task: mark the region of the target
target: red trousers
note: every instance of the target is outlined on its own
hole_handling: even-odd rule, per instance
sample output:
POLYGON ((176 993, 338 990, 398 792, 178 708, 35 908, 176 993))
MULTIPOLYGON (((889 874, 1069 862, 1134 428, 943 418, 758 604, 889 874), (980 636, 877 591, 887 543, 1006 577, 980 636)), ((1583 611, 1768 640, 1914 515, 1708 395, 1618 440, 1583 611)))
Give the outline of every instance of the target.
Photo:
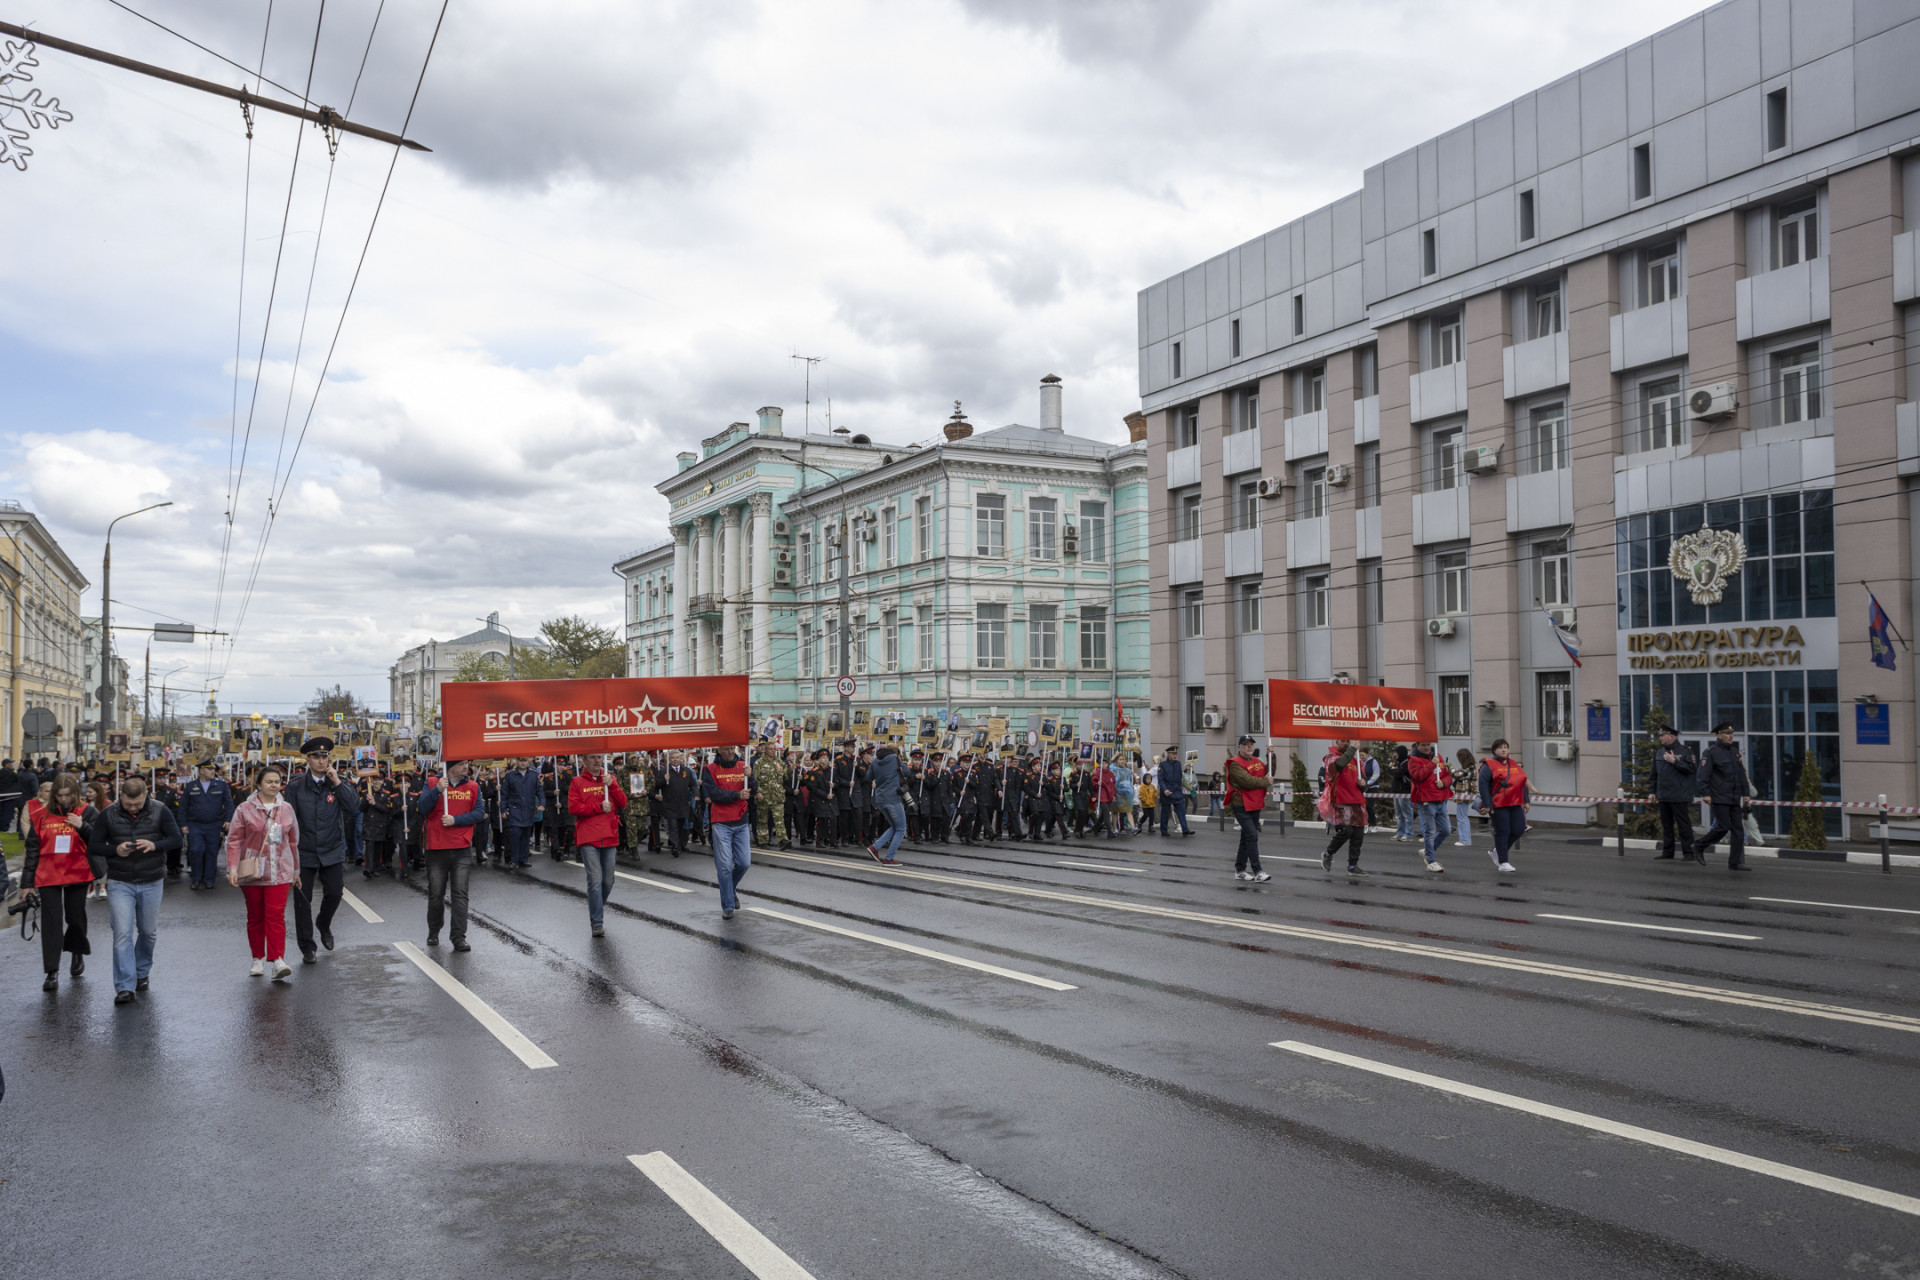
POLYGON ((247 931, 252 957, 271 961, 283 958, 286 940, 286 906, 291 886, 287 884, 241 886, 247 909, 247 931))

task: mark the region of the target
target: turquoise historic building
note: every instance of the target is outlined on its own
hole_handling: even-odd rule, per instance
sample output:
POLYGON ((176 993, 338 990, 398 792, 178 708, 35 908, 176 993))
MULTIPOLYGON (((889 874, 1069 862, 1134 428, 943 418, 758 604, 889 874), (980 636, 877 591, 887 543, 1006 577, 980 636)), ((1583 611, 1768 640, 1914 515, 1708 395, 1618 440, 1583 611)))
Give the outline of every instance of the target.
POLYGON ((847 432, 788 435, 780 408, 761 408, 757 424, 737 423, 680 457, 677 472, 657 486, 669 503, 671 539, 615 563, 624 585, 628 671, 632 675, 747 673, 756 718, 778 713, 798 725, 840 709, 836 683, 844 673, 856 679, 855 709, 960 718, 969 725, 1002 715, 1016 734, 1050 717, 1073 723, 1080 737, 1113 727, 1116 697, 1134 728, 1147 732, 1149 675, 1147 451, 1143 438, 1117 445, 1064 431, 1059 381, 1042 381, 1040 424, 975 431, 958 407, 939 435, 920 443, 884 444, 847 432))

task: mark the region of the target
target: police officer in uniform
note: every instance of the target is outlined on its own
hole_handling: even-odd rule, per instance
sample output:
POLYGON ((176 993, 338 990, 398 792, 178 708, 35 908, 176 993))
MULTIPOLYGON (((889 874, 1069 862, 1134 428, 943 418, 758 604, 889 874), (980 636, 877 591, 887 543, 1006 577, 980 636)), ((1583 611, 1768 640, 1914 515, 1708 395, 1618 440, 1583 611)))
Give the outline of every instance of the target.
POLYGON ((234 807, 232 790, 227 782, 216 775, 215 761, 208 759, 200 762, 196 769, 197 777, 182 788, 178 815, 186 840, 191 890, 214 888, 221 847, 234 807))

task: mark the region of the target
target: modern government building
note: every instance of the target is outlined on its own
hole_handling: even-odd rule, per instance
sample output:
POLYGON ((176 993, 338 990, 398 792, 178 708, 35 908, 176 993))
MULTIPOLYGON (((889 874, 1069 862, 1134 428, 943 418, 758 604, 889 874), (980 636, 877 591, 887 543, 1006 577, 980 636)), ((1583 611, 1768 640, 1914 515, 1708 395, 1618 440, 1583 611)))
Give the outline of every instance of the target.
MULTIPOLYGON (((1913 654, 1895 642, 1893 670, 1872 661, 1869 589, 1909 640, 1916 617, 1914 478, 1920 458, 1920 4, 1887 0, 1730 0, 1367 169, 1361 190, 1140 291, 1137 338, 1152 514, 1150 617, 1154 744, 1199 751, 1212 769, 1244 730, 1264 735, 1268 677, 1422 686, 1434 692, 1445 750, 1510 738, 1542 792, 1611 797, 1652 700, 1693 741, 1731 721, 1762 797, 1790 797, 1809 758, 1829 799, 1919 801, 1913 654), (1554 632, 1555 619, 1577 640, 1577 665, 1554 632)), ((1536 816, 1581 821, 1591 810, 1574 804, 1536 816)))
POLYGON ((840 712, 839 678, 855 680, 854 709, 978 725, 1003 716, 1009 732, 1038 731, 1043 720, 1073 723, 1078 739, 1113 729, 1116 697, 1143 732, 1148 690, 1148 458, 1142 439, 1116 445, 1065 431, 1061 380, 1041 381, 1038 428, 1015 424, 977 432, 958 407, 940 430, 902 444, 883 444, 847 430, 787 433, 782 408, 768 407, 678 457, 678 472, 657 486, 669 504, 670 539, 613 565, 624 584, 628 673, 635 676, 748 674, 755 718, 778 714, 823 744, 840 712))

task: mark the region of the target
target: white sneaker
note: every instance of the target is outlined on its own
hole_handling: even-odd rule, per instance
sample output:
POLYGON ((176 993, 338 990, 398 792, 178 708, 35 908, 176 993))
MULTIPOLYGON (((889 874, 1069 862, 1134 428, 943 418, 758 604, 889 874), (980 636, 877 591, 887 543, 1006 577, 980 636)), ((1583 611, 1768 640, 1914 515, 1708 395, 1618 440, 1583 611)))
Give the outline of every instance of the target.
POLYGON ((275 961, 272 976, 274 981, 283 981, 289 978, 293 972, 292 968, 283 958, 275 961))
POLYGON ((1490 860, 1494 862, 1497 868, 1502 864, 1499 856, 1494 850, 1488 850, 1490 860))
POLYGON ((1235 871, 1235 879, 1239 881, 1246 881, 1252 878, 1248 872, 1242 871, 1235 871))
POLYGON ((1261 882, 1268 882, 1272 878, 1270 874, 1263 871, 1251 873, 1246 877, 1249 881, 1261 882))
POLYGON ((1426 870, 1431 873, 1439 873, 1444 872, 1444 867, 1437 861, 1426 861, 1426 870))
POLYGON ((265 971, 265 960, 257 958, 252 961, 249 972, 250 976, 255 977, 259 977, 263 975, 265 971))
POLYGON ((1499 863, 1499 870, 1503 872, 1515 872, 1516 868, 1509 862, 1499 863))

